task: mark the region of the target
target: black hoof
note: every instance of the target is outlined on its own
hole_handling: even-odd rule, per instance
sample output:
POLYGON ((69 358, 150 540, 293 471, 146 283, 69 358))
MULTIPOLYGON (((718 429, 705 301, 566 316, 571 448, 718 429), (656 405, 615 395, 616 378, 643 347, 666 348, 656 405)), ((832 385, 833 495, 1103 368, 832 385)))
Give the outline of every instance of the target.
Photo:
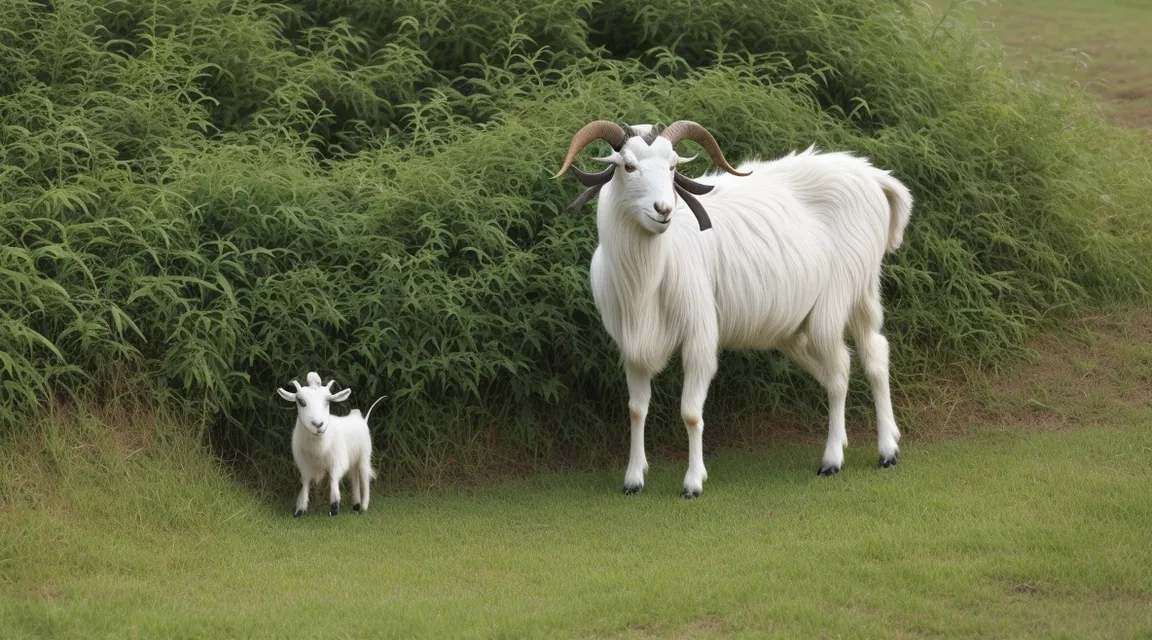
POLYGON ((887 458, 880 456, 878 464, 880 468, 889 468, 895 466, 898 462, 898 451, 891 458, 887 458))
POLYGON ((635 485, 625 485, 623 488, 623 493, 626 495, 633 495, 637 493, 643 489, 644 485, 642 484, 635 485))
POLYGON ((295 511, 294 516, 296 519, 304 514, 304 510, 299 509, 295 511))
POLYGON ((818 469, 817 474, 821 476, 830 476, 838 474, 840 471, 840 467, 836 466, 828 465, 823 465, 818 469))
POLYGON ((329 515, 334 516, 338 515, 339 511, 339 503, 337 502, 330 505, 329 515))
POLYGON ((684 488, 681 495, 684 499, 688 500, 693 499, 701 495, 701 489, 695 489, 689 490, 688 488, 684 488))
POLYGON ((360 513, 361 511, 361 504, 359 503, 355 503, 352 508, 354 512, 360 513))

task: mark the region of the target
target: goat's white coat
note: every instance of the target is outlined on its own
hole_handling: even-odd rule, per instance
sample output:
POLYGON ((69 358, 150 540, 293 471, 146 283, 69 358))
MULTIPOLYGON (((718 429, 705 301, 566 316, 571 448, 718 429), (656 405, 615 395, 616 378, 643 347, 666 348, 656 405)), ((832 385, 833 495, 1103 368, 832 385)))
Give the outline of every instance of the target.
POLYGON ((814 148, 770 162, 747 162, 737 168, 752 175, 708 174, 695 180, 716 187, 700 199, 712 219, 713 229, 702 232, 687 206, 674 195, 671 170, 680 161, 665 138, 657 138, 650 146, 635 136, 604 161, 633 165, 631 173, 619 169, 599 193, 597 216, 599 243, 589 268, 593 293, 603 324, 621 352, 627 376, 632 437, 624 490, 632 492, 642 488, 647 467, 644 449, 644 425, 650 398, 650 381, 679 349, 684 371, 681 412, 689 437, 689 465, 684 482, 685 496, 699 495, 707 475, 702 456, 703 407, 721 349, 779 349, 823 384, 829 395, 829 434, 820 472, 835 473, 842 467, 846 440, 844 413, 850 358, 843 336, 846 326, 852 333, 874 396, 881 463, 895 463, 900 435, 891 408, 888 375, 888 344, 881 332, 880 268, 884 254, 898 249, 911 213, 912 198, 907 188, 887 172, 847 153, 817 153, 814 148), (674 201, 671 217, 662 215, 674 201))
POLYGON ((345 389, 333 395, 330 390, 333 381, 322 387, 320 375, 310 371, 307 377, 309 385, 298 389, 296 394, 277 388, 280 397, 297 404, 297 418, 292 438, 293 458, 301 476, 302 487, 297 499, 296 516, 300 515, 308 509, 310 483, 320 484, 326 474, 330 480, 330 515, 337 513, 340 500, 339 482, 349 473, 353 510, 366 511, 369 505, 370 481, 377 476, 371 466, 372 445, 367 420, 379 399, 370 408, 367 415, 362 415, 359 409, 352 409, 347 416, 330 415, 329 402, 341 402, 347 399, 352 390, 345 389))

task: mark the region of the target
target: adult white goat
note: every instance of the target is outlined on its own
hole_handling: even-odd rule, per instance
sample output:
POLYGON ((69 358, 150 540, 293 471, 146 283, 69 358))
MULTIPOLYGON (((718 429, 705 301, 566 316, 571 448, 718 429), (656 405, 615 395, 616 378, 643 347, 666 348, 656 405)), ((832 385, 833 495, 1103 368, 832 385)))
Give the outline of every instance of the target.
POLYGON ((350 483, 352 506, 354 512, 366 511, 369 504, 370 482, 375 476, 370 460, 372 447, 367 421, 373 408, 387 396, 380 397, 363 417, 357 408, 345 416, 330 415, 330 402, 345 402, 352 390, 346 389, 334 394, 330 391, 334 380, 322 386, 320 376, 314 372, 308 372, 307 379, 309 386, 303 388, 295 379, 291 383, 296 389, 295 394, 279 387, 276 392, 283 398, 297 405, 297 418, 292 438, 292 450, 295 463, 301 475, 302 487, 297 500, 295 517, 301 516, 308 508, 310 482, 315 482, 318 486, 326 474, 330 477, 330 516, 339 514, 340 493, 339 485, 345 474, 351 472, 350 483))
POLYGON ((819 475, 833 475, 842 467, 847 440, 844 419, 850 360, 844 337, 845 326, 853 333, 875 401, 881 468, 896 464, 900 437, 890 401, 887 340, 881 333, 880 269, 884 254, 898 249, 911 213, 912 197, 905 185, 865 160, 846 153, 817 153, 814 148, 770 162, 747 162, 738 171, 728 164, 711 133, 695 122, 681 120, 666 127, 647 125, 625 127, 602 119, 586 125, 573 138, 558 178, 583 148, 601 138, 614 152, 598 160, 611 166, 598 174, 572 170, 587 189, 570 207, 579 208, 598 193, 597 218, 599 245, 591 261, 590 275, 595 304, 604 325, 621 352, 629 391, 631 447, 623 491, 630 494, 642 489, 647 466, 644 448, 644 426, 649 405, 651 380, 679 349, 684 370, 681 410, 689 441, 689 463, 683 486, 684 498, 699 496, 707 475, 702 456, 703 407, 721 349, 779 349, 814 377, 828 390, 830 429, 819 475), (681 158, 673 148, 681 140, 697 142, 728 174, 708 174, 696 182, 676 173, 676 166, 696 158, 681 158), (707 194, 711 219, 694 195, 707 194), (684 216, 685 207, 696 215, 696 221, 684 216))

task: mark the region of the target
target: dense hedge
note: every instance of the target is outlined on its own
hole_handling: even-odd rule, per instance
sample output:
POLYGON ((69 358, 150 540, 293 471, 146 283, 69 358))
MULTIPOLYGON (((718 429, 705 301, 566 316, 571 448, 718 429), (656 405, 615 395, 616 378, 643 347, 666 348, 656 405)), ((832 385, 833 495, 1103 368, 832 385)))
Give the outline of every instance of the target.
MULTIPOLYGON (((579 189, 572 181, 550 181, 573 131, 592 118, 645 122, 693 118, 711 128, 730 158, 770 157, 810 145, 863 152, 909 184, 917 200, 904 248, 886 267, 887 324, 898 382, 948 362, 1002 362, 1040 319, 1085 306, 1097 296, 1141 296, 1152 272, 1146 197, 1152 185, 1148 159, 1126 135, 1101 123, 1078 97, 1022 82, 951 17, 932 16, 913 0, 622 0, 370 1, 270 3, 233 1, 7 0, 0 24, 0 424, 11 430, 52 396, 101 397, 112 378, 136 383, 161 398, 205 411, 221 450, 242 453, 284 443, 288 416, 272 389, 314 368, 354 388, 357 400, 388 392, 387 419, 374 426, 385 466, 417 468, 485 438, 546 454, 619 429, 625 393, 615 351, 599 324, 587 283, 587 265, 596 241, 590 208, 577 215, 563 210, 579 189)), ((809 381, 774 355, 726 355, 709 404, 728 409, 819 404, 823 395, 789 393, 809 381)))

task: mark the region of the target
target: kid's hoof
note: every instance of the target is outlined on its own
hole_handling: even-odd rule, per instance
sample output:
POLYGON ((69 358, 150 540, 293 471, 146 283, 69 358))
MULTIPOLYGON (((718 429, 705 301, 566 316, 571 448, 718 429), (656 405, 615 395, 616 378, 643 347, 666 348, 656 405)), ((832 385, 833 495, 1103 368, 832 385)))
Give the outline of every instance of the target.
POLYGON ((694 489, 684 488, 682 492, 682 497, 687 500, 695 498, 701 496, 701 489, 694 489))
POLYGON ((361 511, 361 504, 359 503, 355 503, 352 508, 354 512, 360 513, 361 511))
POLYGON ((623 488, 623 493, 626 495, 633 495, 637 493, 643 489, 644 485, 642 484, 638 484, 634 485, 625 485, 623 488))
POLYGON ((330 516, 334 516, 338 515, 339 511, 339 503, 337 502, 331 504, 329 514, 330 516))
POLYGON ((880 456, 878 464, 880 468, 889 468, 895 466, 898 462, 898 452, 894 454, 889 458, 886 458, 882 455, 880 456))
POLYGON ((294 516, 296 519, 304 514, 304 510, 299 509, 295 511, 294 516))
POLYGON ((822 464, 822 465, 817 472, 818 475, 823 476, 830 476, 838 474, 840 471, 840 467, 826 464, 822 464))

